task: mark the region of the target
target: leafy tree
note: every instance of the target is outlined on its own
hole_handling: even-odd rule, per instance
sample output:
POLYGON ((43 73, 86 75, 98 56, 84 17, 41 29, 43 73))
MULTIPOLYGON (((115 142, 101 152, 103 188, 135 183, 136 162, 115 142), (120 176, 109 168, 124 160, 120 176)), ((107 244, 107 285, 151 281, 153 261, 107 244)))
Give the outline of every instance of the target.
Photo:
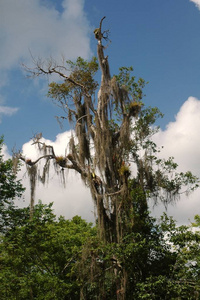
MULTIPOLYGON (((157 157, 159 151, 151 138, 158 128, 154 126, 157 118, 163 116, 157 108, 145 108, 142 100, 145 83, 143 79, 136 80, 132 74, 133 68, 121 67, 118 75, 111 76, 109 67, 108 58, 104 53, 103 39, 107 39, 107 31, 102 32, 102 18, 100 25, 94 32, 98 42, 97 46, 98 64, 95 57, 88 62, 79 57, 76 62, 68 61, 62 66, 58 66, 54 61, 50 61, 46 64, 40 60, 35 62, 35 69, 27 69, 34 76, 54 73, 59 75, 63 82, 52 82, 49 86, 49 96, 55 100, 58 105, 62 107, 65 114, 61 118, 74 124, 74 132, 69 143, 69 151, 66 155, 58 156, 51 145, 46 145, 42 140, 41 134, 34 137, 34 142, 41 152, 41 156, 35 161, 25 158, 22 154, 16 155, 16 159, 21 159, 26 163, 30 177, 31 185, 31 214, 33 214, 35 182, 38 177, 44 182, 47 178, 50 162, 53 161, 56 171, 60 169, 62 174, 65 168, 75 170, 81 177, 83 181, 89 188, 96 207, 98 232, 100 240, 105 245, 114 249, 119 249, 112 261, 112 266, 105 269, 105 276, 112 278, 114 288, 111 291, 110 299, 126 299, 128 288, 133 281, 135 285, 138 280, 133 280, 128 277, 130 260, 126 260, 127 255, 121 255, 124 241, 127 239, 134 248, 137 244, 137 236, 151 235, 152 228, 147 226, 149 223, 148 200, 153 198, 156 202, 161 201, 166 205, 171 202, 176 201, 184 185, 188 194, 197 186, 197 178, 189 172, 183 173, 177 173, 177 165, 172 158, 163 161, 157 157), (43 174, 38 176, 37 164, 42 158, 45 162, 43 174), (99 67, 101 72, 101 82, 99 87, 94 78, 99 67), (66 75, 70 71, 70 75, 66 75)), ((152 250, 147 243, 146 254, 143 260, 144 265, 152 250)), ((103 300, 104 291, 98 295, 103 300)), ((140 239, 138 248, 142 245, 140 239)), ((140 267, 135 267, 140 273, 140 267)), ((88 300, 88 291, 85 292, 88 300)))
POLYGON ((1 256, 0 261, 0 277, 1 283, 0 292, 2 300, 13 299, 18 299, 22 300, 29 299, 70 299, 80 299, 80 284, 77 278, 75 268, 76 263, 80 258, 83 246, 87 242, 88 238, 93 236, 97 231, 79 217, 75 216, 72 220, 66 220, 61 216, 57 222, 56 217, 53 213, 51 208, 52 204, 46 205, 39 203, 35 208, 33 217, 30 221, 29 214, 29 208, 22 209, 26 217, 21 224, 9 230, 2 238, 0 245, 1 256))
POLYGON ((14 199, 21 196, 24 190, 20 181, 21 180, 17 180, 16 175, 13 171, 13 163, 11 159, 5 160, 4 161, 2 152, 3 142, 3 137, 1 137, 0 140, 0 232, 1 232, 5 231, 7 227, 11 226, 11 220, 10 215, 13 210, 14 204, 14 199))
POLYGON ((139 299, 199 299, 200 291, 200 277, 199 244, 200 239, 199 222, 199 216, 195 217, 196 222, 188 226, 181 226, 177 227, 175 221, 171 218, 169 218, 166 214, 162 217, 162 221, 160 224, 159 229, 162 234, 162 237, 160 245, 165 245, 167 251, 163 257, 163 262, 159 267, 159 263, 155 269, 154 267, 142 282, 137 282, 134 294, 134 298, 139 299), (198 229, 194 231, 194 226, 198 227, 198 229))

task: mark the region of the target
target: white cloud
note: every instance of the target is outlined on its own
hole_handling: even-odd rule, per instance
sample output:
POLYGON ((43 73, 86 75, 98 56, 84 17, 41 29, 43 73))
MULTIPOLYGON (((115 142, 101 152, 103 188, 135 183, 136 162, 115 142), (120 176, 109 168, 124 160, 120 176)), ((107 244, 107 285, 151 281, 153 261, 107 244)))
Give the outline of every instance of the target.
MULTIPOLYGON (((37 205, 38 200, 42 200, 42 203, 47 204, 51 202, 54 202, 53 206, 54 212, 58 216, 62 215, 69 219, 76 215, 80 215, 81 216, 88 221, 94 222, 94 206, 89 190, 83 184, 79 176, 73 173, 69 173, 66 177, 66 186, 64 187, 60 181, 59 177, 55 173, 52 168, 50 175, 49 183, 44 186, 40 183, 38 183, 36 189, 35 202, 37 205)), ((24 167, 19 174, 23 177, 23 185, 27 188, 24 195, 24 203, 20 200, 15 203, 20 207, 29 205, 30 201, 30 195, 29 180, 24 167)))
POLYGON ((0 114, 11 115, 17 112, 18 108, 14 108, 5 106, 0 106, 0 114))
MULTIPOLYGON (((183 171, 185 172, 189 170, 196 176, 200 177, 200 138, 199 134, 200 122, 200 100, 193 97, 189 97, 182 106, 177 114, 174 122, 169 123, 165 130, 158 133, 155 137, 155 141, 159 147, 164 146, 164 148, 161 153, 162 157, 166 158, 170 156, 174 157, 179 166, 179 171, 183 171)), ((192 220, 195 214, 200 214, 200 205, 199 188, 190 197, 183 196, 178 203, 174 206, 170 205, 168 208, 168 214, 173 216, 181 223, 187 223, 189 218, 192 220)), ((157 207, 153 213, 157 214, 163 209, 161 207, 157 207)))
POLYGON ((5 106, 0 106, 0 122, 1 124, 1 119, 2 115, 11 116, 17 112, 18 110, 18 108, 14 108, 5 106))
MULTIPOLYGON (((89 191, 86 187, 81 180, 80 176, 76 174, 73 170, 65 170, 66 185, 65 188, 61 182, 60 177, 56 173, 53 166, 50 171, 49 182, 45 186, 40 183, 39 182, 36 188, 36 193, 35 197, 36 203, 40 200, 44 203, 54 202, 53 208, 57 215, 62 215, 69 219, 76 215, 81 215, 85 219, 89 221, 94 222, 94 205, 89 191)), ((61 134, 58 134, 54 142, 43 138, 41 141, 53 146, 57 156, 66 154, 68 142, 71 136, 71 132, 68 131, 61 134)), ((30 186, 28 177, 26 172, 26 168, 22 167, 18 177, 23 178, 23 184, 27 189, 24 195, 25 202, 16 202, 20 206, 29 205, 30 197, 30 186)), ((36 148, 32 145, 32 141, 31 141, 23 145, 22 151, 26 158, 30 158, 33 160, 37 159, 39 154, 36 148)))
POLYGON ((8 150, 7 146, 4 144, 3 143, 2 152, 1 154, 3 155, 3 160, 6 160, 11 158, 11 157, 8 150))
POLYGON ((84 13, 84 0, 62 0, 63 12, 59 13, 53 6, 46 6, 42 5, 40 0, 17 0, 7 0, 5 1, 1 1, 0 18, 0 36, 1 40, 0 53, 0 69, 9 69, 18 66, 20 60, 26 61, 28 64, 30 60, 29 48, 34 56, 38 56, 46 58, 50 55, 55 58, 59 58, 61 54, 65 54, 67 59, 73 59, 78 56, 82 56, 86 58, 90 55, 90 45, 89 36, 90 28, 84 13))
POLYGON ((181 167, 184 171, 191 169, 200 176, 200 170, 198 162, 200 162, 200 138, 199 134, 200 122, 200 100, 193 97, 189 97, 183 104, 175 118, 175 121, 168 124, 165 130, 158 133, 155 138, 156 142, 161 146, 165 146, 162 152, 164 156, 174 156, 177 162, 181 167))
POLYGON ((189 1, 195 3, 198 8, 200 9, 200 0, 191 0, 189 1))

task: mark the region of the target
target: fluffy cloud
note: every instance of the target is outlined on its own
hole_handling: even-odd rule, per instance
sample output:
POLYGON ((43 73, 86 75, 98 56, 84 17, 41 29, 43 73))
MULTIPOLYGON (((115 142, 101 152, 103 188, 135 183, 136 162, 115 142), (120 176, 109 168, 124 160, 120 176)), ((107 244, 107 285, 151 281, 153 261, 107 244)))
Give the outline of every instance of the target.
MULTIPOLYGON (((189 97, 182 106, 179 111, 175 118, 174 122, 169 123, 164 131, 160 131, 155 137, 155 141, 159 147, 165 146, 164 147, 161 153, 162 157, 166 157, 173 156, 178 164, 179 166, 179 171, 192 171, 194 175, 200 177, 200 140, 199 136, 200 120, 200 100, 193 97, 189 97)), ((187 223, 189 218, 192 220, 195 214, 200 214, 200 207, 199 188, 192 195, 188 197, 182 196, 179 202, 175 206, 170 205, 168 208, 169 215, 173 215, 180 223, 187 223)), ((164 208, 160 207, 156 207, 154 211, 154 215, 160 213, 164 208)))
POLYGON ((8 150, 7 146, 4 144, 3 143, 2 152, 1 154, 3 155, 3 159, 6 160, 11 158, 11 157, 8 150))
MULTIPOLYGON (((87 59, 91 55, 90 46, 90 37, 89 35, 92 31, 85 15, 84 10, 84 0, 62 0, 55 4, 55 1, 31 0, 7 0, 0 3, 0 38, 1 42, 0 49, 0 89, 4 87, 1 92, 4 97, 6 103, 8 95, 6 87, 15 88, 16 80, 12 79, 15 73, 15 77, 20 77, 21 68, 20 66, 22 62, 29 67, 33 67, 33 63, 32 58, 44 60, 51 57, 58 62, 69 59, 73 60, 80 56, 87 59), (59 12, 56 5, 60 6, 59 12)), ((0 111, 0 119, 2 114, 7 115, 13 114, 16 110, 4 106, 4 111, 0 111)), ((46 91, 41 93, 46 95, 46 91)), ((34 80, 33 84, 37 83, 34 80)), ((20 89, 23 90, 24 86, 20 89)), ((2 105, 1 100, 0 105, 2 105)))
POLYGON ((200 10, 200 0, 189 0, 192 2, 196 4, 196 5, 200 10))
MULTIPOLYGON (((56 215, 60 216, 60 215, 64 216, 69 219, 76 215, 80 215, 81 216, 88 221, 94 222, 94 205, 89 191, 83 184, 79 176, 73 173, 66 174, 66 183, 65 188, 62 184, 59 178, 53 169, 51 169, 49 183, 44 186, 40 183, 38 183, 36 188, 35 203, 38 203, 38 200, 42 200, 42 203, 47 204, 51 202, 54 202, 53 208, 56 215)), ((27 188, 24 194, 24 200, 19 200, 15 203, 20 207, 23 207, 29 205, 30 199, 30 189, 29 180, 25 168, 21 169, 21 176, 23 179, 23 184, 27 188)))
POLYGON ((200 142, 199 138, 200 118, 200 100, 193 97, 189 97, 183 104, 175 118, 175 121, 170 123, 166 126, 166 130, 160 132, 155 136, 155 140, 157 144, 165 147, 162 151, 163 156, 171 156, 175 157, 176 161, 181 167, 182 171, 186 171, 190 169, 195 173, 200 174, 200 170, 199 166, 197 162, 200 162, 200 142))
POLYGON ((65 0, 61 1, 63 8, 63 12, 58 12, 55 7, 47 2, 43 2, 39 0, 32 1, 30 0, 9 0, 5 1, 1 1, 0 20, 0 36, 1 40, 0 55, 0 67, 7 70, 18 65, 21 60, 25 61, 28 63, 30 59, 29 48, 34 56, 47 57, 51 55, 55 58, 60 57, 64 52, 68 60, 69 59, 73 59, 78 56, 82 56, 86 58, 90 55, 89 26, 88 22, 85 16, 83 8, 84 2, 83 0, 65 0), (49 4, 47 7, 44 3, 49 4))
POLYGON ((4 115, 8 116, 12 116, 14 114, 18 111, 18 108, 14 108, 5 106, 0 106, 0 124, 1 122, 1 117, 4 115))

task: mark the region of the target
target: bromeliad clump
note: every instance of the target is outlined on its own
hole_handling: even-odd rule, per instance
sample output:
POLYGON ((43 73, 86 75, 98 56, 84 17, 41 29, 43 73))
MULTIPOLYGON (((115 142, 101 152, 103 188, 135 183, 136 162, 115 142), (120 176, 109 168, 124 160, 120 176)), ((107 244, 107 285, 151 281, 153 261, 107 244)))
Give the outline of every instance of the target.
POLYGON ((56 156, 56 158, 55 159, 57 164, 63 168, 67 167, 66 166, 67 160, 68 159, 62 156, 56 156))

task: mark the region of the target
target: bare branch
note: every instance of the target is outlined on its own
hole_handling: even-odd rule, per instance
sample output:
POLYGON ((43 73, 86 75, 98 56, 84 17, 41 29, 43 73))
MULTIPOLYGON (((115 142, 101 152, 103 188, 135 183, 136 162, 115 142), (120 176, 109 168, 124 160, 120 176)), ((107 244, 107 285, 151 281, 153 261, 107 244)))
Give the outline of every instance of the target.
POLYGON ((40 156, 37 160, 33 161, 30 159, 25 159, 25 156, 24 158, 21 154, 19 158, 20 159, 26 163, 27 165, 32 166, 38 163, 41 159, 46 158, 52 159, 56 157, 52 155, 46 155, 40 156))
POLYGON ((34 63, 35 67, 36 68, 31 68, 22 63, 22 67, 26 70, 26 72, 30 74, 29 78, 30 77, 37 77, 43 75, 48 75, 57 74, 62 78, 63 78, 67 81, 73 84, 73 85, 81 88, 86 96, 90 98, 91 98, 91 95, 87 93, 87 88, 82 84, 74 80, 69 76, 68 76, 62 72, 61 73, 61 69, 67 71, 68 71, 65 66, 63 66, 57 65, 55 61, 52 60, 54 59, 49 59, 48 61, 44 61, 40 58, 37 59, 37 60, 31 55, 33 63, 34 63))
POLYGON ((103 20, 107 17, 105 15, 100 21, 100 24, 99 27, 101 33, 102 24, 103 20))

